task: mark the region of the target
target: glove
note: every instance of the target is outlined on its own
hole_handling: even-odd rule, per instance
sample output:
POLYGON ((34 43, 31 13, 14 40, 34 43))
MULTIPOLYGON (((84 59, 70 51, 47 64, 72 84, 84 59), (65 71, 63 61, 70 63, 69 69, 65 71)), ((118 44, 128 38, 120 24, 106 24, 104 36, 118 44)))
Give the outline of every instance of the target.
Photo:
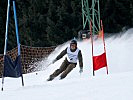
POLYGON ((54 64, 57 60, 55 59, 51 62, 54 64))
POLYGON ((83 68, 80 68, 79 74, 80 73, 84 72, 83 71, 83 68))

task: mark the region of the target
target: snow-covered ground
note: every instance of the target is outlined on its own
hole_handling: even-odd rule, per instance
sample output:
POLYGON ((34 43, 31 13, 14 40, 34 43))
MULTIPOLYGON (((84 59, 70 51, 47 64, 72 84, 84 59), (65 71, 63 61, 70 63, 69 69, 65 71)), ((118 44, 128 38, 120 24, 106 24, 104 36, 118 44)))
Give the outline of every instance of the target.
MULTIPOLYGON (((55 51, 49 56, 47 62, 45 59, 44 61, 39 63, 39 66, 43 66, 44 71, 37 72, 24 75, 24 81, 25 85, 23 88, 21 85, 21 78, 16 79, 12 78, 5 78, 4 91, 0 91, 0 100, 133 100, 133 64, 132 66, 133 58, 132 60, 133 52, 132 54, 133 48, 133 29, 130 29, 122 35, 117 37, 113 36, 104 40, 106 40, 106 44, 107 60, 109 71, 109 75, 106 74, 106 68, 103 68, 95 72, 95 76, 93 76, 92 69, 92 61, 91 56, 92 58, 91 49, 91 44, 90 40, 87 40, 82 42, 78 42, 78 47, 82 50, 84 66, 84 71, 80 76, 79 71, 79 65, 64 79, 63 80, 59 80, 59 76, 54 80, 50 82, 45 81, 53 71, 59 67, 64 58, 51 65, 47 68, 46 67, 50 61, 51 61, 64 49, 68 46, 69 46, 69 42, 66 43, 57 47, 55 51)), ((99 54, 103 52, 103 45, 102 47, 101 42, 100 40, 95 42, 94 47, 95 45, 94 51, 95 55, 99 54)), ((0 79, 0 85, 1 87, 1 83, 2 79, 0 79)))

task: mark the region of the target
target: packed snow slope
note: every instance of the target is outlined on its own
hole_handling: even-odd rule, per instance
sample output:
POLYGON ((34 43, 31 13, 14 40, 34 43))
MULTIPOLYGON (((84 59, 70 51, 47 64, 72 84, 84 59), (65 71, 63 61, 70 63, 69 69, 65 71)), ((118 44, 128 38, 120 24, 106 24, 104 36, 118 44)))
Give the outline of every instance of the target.
MULTIPOLYGON (((55 69, 59 68, 59 67, 64 59, 64 57, 58 61, 54 64, 53 64, 48 67, 47 66, 60 52, 68 46, 70 41, 62 45, 58 46, 54 52, 48 57, 48 59, 38 63, 38 66, 43 67, 41 68, 45 71, 41 71, 34 73, 24 75, 24 81, 25 85, 23 88, 21 85, 21 78, 16 79, 12 78, 5 78, 4 91, 0 91, 0 100, 133 100, 133 63, 132 65, 133 59, 132 60, 133 55, 133 29, 129 29, 129 30, 124 33, 124 34, 116 36, 112 36, 105 39, 106 44, 107 60, 109 71, 109 75, 106 74, 106 68, 103 68, 95 72, 95 76, 93 76, 92 69, 92 61, 91 44, 90 40, 82 41, 83 42, 78 42, 78 46, 81 50, 83 55, 84 71, 80 76, 79 71, 79 65, 64 79, 63 80, 59 80, 59 76, 52 81, 47 83, 46 79, 50 76, 49 75, 54 72, 55 69)), ((103 51, 103 46, 101 40, 98 40, 94 42, 94 54, 97 55, 102 53, 103 51)), ((0 79, 0 85, 1 87, 1 83, 2 79, 0 79)))

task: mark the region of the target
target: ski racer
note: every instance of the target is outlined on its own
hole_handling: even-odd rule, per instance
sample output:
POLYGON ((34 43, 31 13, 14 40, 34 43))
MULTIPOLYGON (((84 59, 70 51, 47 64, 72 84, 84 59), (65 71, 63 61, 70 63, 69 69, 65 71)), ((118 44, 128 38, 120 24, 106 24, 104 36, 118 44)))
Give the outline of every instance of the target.
POLYGON ((78 60, 79 62, 80 71, 78 72, 82 73, 83 71, 83 60, 81 51, 77 46, 77 42, 74 38, 72 41, 71 39, 70 45, 71 46, 69 46, 58 55, 52 62, 53 64, 58 60, 62 58, 63 56, 67 54, 67 56, 61 65, 59 69, 55 70, 55 72, 49 76, 49 79, 48 77, 47 81, 51 81, 60 74, 62 75, 60 75, 60 79, 61 79, 65 78, 68 74, 69 73, 76 67, 77 63, 78 60))

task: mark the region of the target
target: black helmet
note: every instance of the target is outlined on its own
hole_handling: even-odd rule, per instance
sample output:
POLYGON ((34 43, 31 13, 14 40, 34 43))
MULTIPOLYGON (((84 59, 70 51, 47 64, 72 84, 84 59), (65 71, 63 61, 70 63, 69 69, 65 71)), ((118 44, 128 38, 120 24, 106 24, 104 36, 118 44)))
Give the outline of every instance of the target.
POLYGON ((74 38, 73 40, 71 40, 70 44, 76 44, 77 46, 77 42, 74 38))

